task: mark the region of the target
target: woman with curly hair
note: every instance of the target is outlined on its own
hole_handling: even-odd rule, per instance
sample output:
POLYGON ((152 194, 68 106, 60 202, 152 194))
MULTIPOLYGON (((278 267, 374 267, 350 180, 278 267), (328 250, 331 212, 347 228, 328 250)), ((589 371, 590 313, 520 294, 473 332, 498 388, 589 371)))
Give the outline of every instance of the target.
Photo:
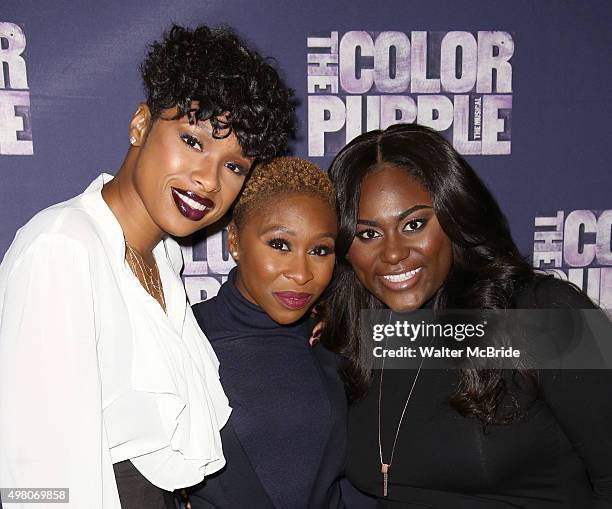
POLYGON ((42 211, 19 230, 0 269, 0 486, 69 488, 69 503, 78 508, 118 509, 175 507, 171 491, 198 483, 225 465, 219 432, 231 411, 218 378, 218 360, 191 313, 179 274, 182 267, 181 249, 171 236, 185 237, 221 218, 237 196, 253 163, 283 152, 293 129, 292 92, 282 83, 276 71, 260 56, 251 50, 229 29, 173 27, 160 42, 153 43, 141 67, 148 98, 138 107, 129 125, 129 150, 115 177, 102 173, 81 195, 42 211))
POLYGON ((352 402, 349 413, 347 476, 359 489, 378 498, 379 508, 493 509, 600 508, 612 506, 612 401, 609 395, 609 372, 577 371, 494 369, 435 370, 422 365, 415 369, 374 369, 372 352, 360 340, 361 309, 386 309, 407 313, 422 309, 475 309, 594 308, 588 297, 568 283, 534 273, 533 268, 521 258, 500 207, 469 165, 440 134, 423 126, 403 124, 360 135, 336 155, 329 174, 336 187, 339 230, 337 245, 337 272, 327 300, 328 316, 321 340, 327 347, 347 357, 343 375, 352 402))
POLYGON ((338 509, 342 507, 339 482, 345 459, 346 425, 346 398, 338 372, 338 358, 319 343, 310 348, 309 339, 314 323, 309 312, 330 281, 335 263, 334 244, 337 229, 334 189, 327 175, 315 165, 302 159, 283 157, 257 167, 247 183, 235 209, 229 232, 230 252, 237 264, 215 298, 195 305, 194 313, 220 360, 220 378, 233 410, 229 421, 221 433, 227 465, 190 493, 192 509, 275 509, 338 509))

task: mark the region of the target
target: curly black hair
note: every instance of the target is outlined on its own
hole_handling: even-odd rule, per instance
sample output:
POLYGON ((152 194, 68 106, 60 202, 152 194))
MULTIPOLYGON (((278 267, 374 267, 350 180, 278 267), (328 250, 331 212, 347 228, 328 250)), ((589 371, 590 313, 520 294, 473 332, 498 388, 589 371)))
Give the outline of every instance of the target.
POLYGON ((203 25, 191 30, 174 24, 163 36, 163 40, 152 43, 141 68, 147 95, 147 102, 154 120, 158 119, 163 109, 177 108, 177 119, 189 114, 192 121, 210 120, 215 138, 224 138, 234 132, 245 156, 260 160, 267 160, 286 151, 289 139, 295 134, 295 103, 293 91, 284 84, 276 71, 268 61, 252 50, 228 27, 212 29, 203 25), (199 107, 193 111, 191 101, 198 101, 199 107))

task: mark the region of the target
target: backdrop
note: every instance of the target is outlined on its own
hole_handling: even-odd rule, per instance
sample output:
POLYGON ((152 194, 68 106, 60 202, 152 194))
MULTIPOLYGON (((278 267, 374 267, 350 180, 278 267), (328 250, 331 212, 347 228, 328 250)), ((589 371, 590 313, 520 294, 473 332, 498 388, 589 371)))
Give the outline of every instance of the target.
MULTIPOLYGON (((551 270, 583 287, 601 307, 612 308, 612 264, 611 241, 612 207, 608 128, 612 114, 610 97, 612 30, 612 5, 609 1, 483 0, 366 1, 240 0, 135 0, 131 1, 1 0, 0 13, 0 255, 5 252, 18 228, 40 209, 79 194, 100 171, 116 172, 127 149, 128 122, 143 94, 138 69, 147 45, 174 21, 183 24, 230 24, 264 54, 273 57, 300 100, 299 114, 300 126, 294 154, 310 158, 326 169, 334 153, 357 133, 397 122, 420 122, 439 129, 468 159, 501 202, 521 251, 538 267, 551 270)), ((213 296, 233 264, 223 244, 223 230, 184 242, 186 288, 192 302, 213 296)))
MULTIPOLYGON (((326 168, 335 152, 358 133, 399 121, 424 123, 442 131, 467 158, 494 192, 508 217, 519 248, 540 268, 551 270, 583 287, 602 307, 612 308, 611 184, 607 129, 612 115, 610 96, 612 34, 608 26, 612 13, 610 1, 535 1, 449 0, 360 2, 356 1, 137 0, 128 2, 2 0, 0 7, 0 214, 0 253, 4 253, 17 231, 36 211, 77 194, 101 171, 116 172, 127 149, 127 124, 143 94, 138 69, 147 43, 158 37, 171 21, 191 25, 199 23, 232 25, 261 52, 276 59, 283 74, 298 96, 300 127, 293 153, 309 158, 326 168)), ((223 231, 185 243, 185 282, 192 302, 214 295, 233 264, 224 246, 223 231)))

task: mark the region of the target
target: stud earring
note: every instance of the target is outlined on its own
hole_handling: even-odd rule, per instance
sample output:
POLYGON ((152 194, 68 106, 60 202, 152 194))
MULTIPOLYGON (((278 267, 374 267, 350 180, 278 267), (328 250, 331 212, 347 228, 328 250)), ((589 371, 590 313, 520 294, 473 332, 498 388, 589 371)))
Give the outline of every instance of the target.
POLYGON ((132 135, 129 139, 129 141, 131 145, 135 145, 136 141, 136 138, 133 136, 132 135))

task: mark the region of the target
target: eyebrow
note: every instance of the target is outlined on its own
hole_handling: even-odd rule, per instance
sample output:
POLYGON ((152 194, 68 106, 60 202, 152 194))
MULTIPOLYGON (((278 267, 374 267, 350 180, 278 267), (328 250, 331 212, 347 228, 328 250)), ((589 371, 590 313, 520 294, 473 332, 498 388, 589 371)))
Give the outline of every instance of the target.
MULTIPOLYGON (((245 156, 241 152, 241 154, 235 156, 239 163, 244 166, 246 170, 251 171, 254 163, 254 158, 250 159, 245 156)), ((211 130, 202 123, 198 122, 192 123, 188 122, 189 125, 195 129, 204 132, 212 138, 213 136, 213 131, 211 130)), ((193 109, 189 111, 191 112, 198 111, 193 109)))
MULTIPOLYGON (((434 207, 427 205, 423 205, 419 204, 412 207, 404 211, 397 215, 397 222, 402 220, 414 212, 418 210, 425 209, 431 209, 434 207)), ((378 223, 375 221, 365 219, 357 218, 357 224, 361 224, 371 226, 378 226, 378 223)))
MULTIPOLYGON (((280 231, 287 234, 295 237, 297 234, 296 232, 283 226, 279 225, 274 225, 266 229, 260 234, 264 235, 271 232, 276 231, 280 231)), ((318 235, 314 238, 320 239, 318 238, 324 238, 328 237, 334 240, 336 236, 333 232, 324 232, 318 235)))

